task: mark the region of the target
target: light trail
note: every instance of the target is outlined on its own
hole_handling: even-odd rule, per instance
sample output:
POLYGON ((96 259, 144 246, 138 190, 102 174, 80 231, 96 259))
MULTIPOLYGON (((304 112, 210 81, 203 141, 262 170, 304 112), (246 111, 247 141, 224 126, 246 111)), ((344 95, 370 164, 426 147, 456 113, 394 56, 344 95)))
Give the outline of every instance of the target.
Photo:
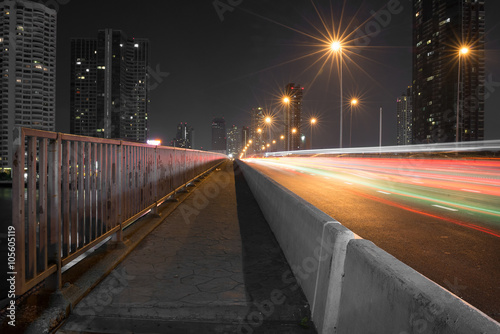
MULTIPOLYGON (((295 170, 315 174, 325 178, 337 179, 348 185, 354 184, 372 189, 380 193, 395 195, 404 198, 428 202, 432 206, 452 212, 463 210, 488 215, 496 218, 488 220, 488 224, 498 224, 500 215, 500 159, 406 159, 384 158, 357 158, 345 157, 341 158, 325 157, 284 157, 280 158, 255 159, 250 161, 280 169, 292 166, 295 170)), ((459 225, 473 228, 500 237, 499 233, 481 226, 453 220, 451 222, 459 225)), ((432 215, 419 210, 411 209, 410 211, 428 215, 432 215)), ((391 201, 395 206, 410 209, 410 207, 401 205, 391 201)), ((439 216, 439 218, 450 222, 449 218, 439 216)))

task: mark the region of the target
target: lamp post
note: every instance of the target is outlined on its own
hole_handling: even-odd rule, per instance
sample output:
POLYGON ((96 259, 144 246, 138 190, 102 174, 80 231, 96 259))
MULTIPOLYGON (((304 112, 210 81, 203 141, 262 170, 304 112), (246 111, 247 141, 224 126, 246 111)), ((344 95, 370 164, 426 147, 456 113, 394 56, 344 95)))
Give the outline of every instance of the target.
POLYGON ((340 140, 339 147, 342 148, 343 126, 343 117, 342 112, 343 98, 342 67, 343 67, 342 60, 342 46, 340 42, 341 41, 333 41, 331 44, 331 50, 335 52, 335 53, 339 53, 340 61, 339 67, 340 75, 340 140))
POLYGON ((457 97, 456 118, 456 142, 460 142, 459 137, 460 133, 459 128, 459 121, 460 113, 459 115, 460 109, 460 84, 461 64, 461 60, 462 56, 464 56, 468 54, 469 50, 469 48, 464 46, 465 47, 460 48, 458 58, 458 68, 457 89, 457 97))
POLYGON ((350 138, 349 143, 349 147, 352 147, 351 141, 352 137, 352 119, 353 107, 357 105, 358 101, 358 100, 354 98, 354 99, 351 100, 350 107, 350 133, 349 131, 350 138))
POLYGON ((310 143, 311 149, 313 148, 312 144, 313 130, 313 126, 316 124, 317 120, 316 118, 311 118, 310 122, 311 124, 311 130, 310 143))
POLYGON ((379 147, 383 146, 382 145, 382 107, 380 107, 380 116, 379 133, 379 147))
POLYGON ((271 130, 272 118, 269 116, 268 115, 265 119, 265 122, 268 128, 268 141, 270 142, 272 138, 271 137, 271 130))
POLYGON ((286 134, 286 151, 289 151, 290 149, 290 133, 289 135, 290 127, 290 98, 288 97, 284 97, 283 100, 286 106, 285 109, 285 118, 284 116, 285 122, 285 129, 284 133, 286 134))

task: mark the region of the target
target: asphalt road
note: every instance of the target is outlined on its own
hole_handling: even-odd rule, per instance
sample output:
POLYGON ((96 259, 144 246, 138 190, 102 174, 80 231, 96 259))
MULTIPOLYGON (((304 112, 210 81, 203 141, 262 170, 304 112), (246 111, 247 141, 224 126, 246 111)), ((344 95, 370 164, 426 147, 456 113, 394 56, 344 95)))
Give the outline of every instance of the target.
POLYGON ((265 158, 246 161, 259 170, 328 214, 360 236, 371 241, 403 262, 500 322, 500 160, 421 160, 342 158, 265 158))

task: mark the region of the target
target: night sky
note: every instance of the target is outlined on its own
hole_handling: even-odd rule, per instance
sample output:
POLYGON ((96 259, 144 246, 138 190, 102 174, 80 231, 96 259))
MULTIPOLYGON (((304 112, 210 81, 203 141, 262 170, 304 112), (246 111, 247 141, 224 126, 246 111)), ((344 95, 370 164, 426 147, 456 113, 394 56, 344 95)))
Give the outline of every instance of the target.
MULTIPOLYGON (((232 125, 250 125, 250 109, 259 106, 278 112, 280 98, 287 83, 292 82, 304 86, 303 114, 307 120, 312 114, 320 119, 313 131, 314 148, 338 147, 339 137, 339 80, 337 66, 329 62, 325 65, 319 41, 313 38, 332 30, 332 21, 337 31, 340 21, 342 30, 353 31, 358 25, 363 33, 370 22, 376 22, 371 13, 386 8, 388 0, 314 0, 219 0, 223 4, 238 4, 222 14, 222 21, 211 0, 180 1, 162 0, 125 1, 59 0, 57 68, 57 131, 69 133, 70 37, 96 37, 99 29, 109 28, 122 30, 130 37, 149 38, 151 45, 151 67, 155 72, 151 94, 150 137, 162 139, 167 144, 175 135, 178 122, 186 122, 195 128, 195 148, 211 149, 211 121, 213 117, 225 117, 228 127, 232 125), (329 27, 324 27, 321 20, 329 27)), ((383 106, 383 145, 396 145, 396 99, 411 83, 412 31, 412 1, 399 0, 400 13, 391 15, 390 22, 365 40, 359 40, 357 53, 350 52, 350 59, 345 58, 343 82, 344 96, 357 96, 361 102, 353 115, 352 146, 378 146, 379 107, 383 106)), ((487 86, 485 121, 486 139, 500 139, 500 1, 490 0, 486 2, 486 81, 491 83, 487 86)), ((348 142, 348 104, 344 108, 344 143, 348 142)), ((310 134, 307 125, 302 132, 310 134)))

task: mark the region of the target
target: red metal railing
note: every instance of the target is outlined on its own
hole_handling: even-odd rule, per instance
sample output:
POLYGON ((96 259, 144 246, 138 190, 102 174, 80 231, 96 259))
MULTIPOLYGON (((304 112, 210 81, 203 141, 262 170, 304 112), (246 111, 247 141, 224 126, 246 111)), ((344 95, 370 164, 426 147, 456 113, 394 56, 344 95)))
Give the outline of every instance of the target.
POLYGON ((157 146, 115 140, 78 136, 16 127, 14 136, 13 177, 13 223, 16 233, 16 295, 21 295, 45 279, 47 284, 55 288, 61 288, 61 268, 111 235, 114 240, 122 240, 122 230, 149 210, 153 210, 170 195, 188 182, 226 158, 226 156, 216 153, 157 146))

